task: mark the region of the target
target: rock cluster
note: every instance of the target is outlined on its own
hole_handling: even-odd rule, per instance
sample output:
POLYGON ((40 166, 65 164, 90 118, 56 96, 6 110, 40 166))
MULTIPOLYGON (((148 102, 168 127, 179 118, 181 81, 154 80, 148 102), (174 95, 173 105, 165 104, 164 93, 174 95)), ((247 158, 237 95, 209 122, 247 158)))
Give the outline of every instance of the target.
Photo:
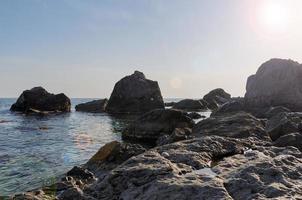
POLYGON ((40 87, 36 87, 29 90, 27 90, 23 92, 17 100, 16 103, 11 106, 11 110, 14 111, 22 112, 26 113, 31 112, 38 112, 36 113, 43 112, 70 112, 71 108, 71 103, 69 98, 64 94, 63 93, 59 94, 52 94, 46 91, 44 88, 40 87))

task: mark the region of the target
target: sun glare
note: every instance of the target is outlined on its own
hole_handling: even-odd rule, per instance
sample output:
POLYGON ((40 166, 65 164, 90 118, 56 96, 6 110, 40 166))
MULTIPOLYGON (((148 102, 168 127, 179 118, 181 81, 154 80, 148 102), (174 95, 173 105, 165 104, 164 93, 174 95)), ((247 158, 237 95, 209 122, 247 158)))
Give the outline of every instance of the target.
POLYGON ((289 23, 289 15, 290 13, 286 3, 286 1, 274 0, 270 0, 272 1, 264 1, 260 7, 258 17, 259 22, 263 29, 273 33, 279 32, 283 32, 286 30, 289 23))

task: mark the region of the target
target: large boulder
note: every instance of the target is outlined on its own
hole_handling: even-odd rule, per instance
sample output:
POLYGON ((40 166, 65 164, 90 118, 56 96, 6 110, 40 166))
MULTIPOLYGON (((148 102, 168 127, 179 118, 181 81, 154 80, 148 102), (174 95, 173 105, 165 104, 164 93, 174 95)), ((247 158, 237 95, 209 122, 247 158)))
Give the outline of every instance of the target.
POLYGON ((79 104, 75 106, 76 111, 86 112, 97 113, 105 112, 106 107, 108 102, 108 101, 105 97, 105 99, 96 100, 85 103, 79 104))
POLYGON ((213 110, 215 110, 219 108, 219 106, 220 106, 227 102, 231 99, 231 95, 227 93, 222 89, 220 88, 218 88, 211 91, 203 97, 203 100, 207 102, 209 108, 213 110))
POLYGON ((249 107, 261 107, 280 106, 284 106, 289 109, 293 111, 302 111, 302 65, 296 62, 291 60, 277 59, 271 59, 260 66, 258 70, 255 75, 250 76, 247 81, 245 98, 246 102, 249 107))
POLYGON ((283 147, 289 146, 293 146, 297 148, 301 151, 302 151, 302 134, 300 133, 289 133, 291 134, 284 135, 279 138, 273 143, 275 147, 276 146, 283 147))
POLYGON ((267 141, 271 141, 268 135, 265 131, 264 121, 258 119, 250 114, 243 112, 238 112, 236 113, 227 113, 223 115, 211 116, 211 117, 201 121, 194 126, 193 129, 192 136, 199 137, 215 135, 227 137, 240 138, 247 138, 251 137, 261 139, 267 141))
POLYGON ((52 94, 46 91, 44 88, 40 87, 36 87, 29 90, 27 90, 23 92, 17 100, 16 103, 11 106, 11 110, 14 111, 25 112, 37 112, 41 111, 50 112, 70 112, 71 108, 71 104, 70 100, 66 95, 62 93, 58 94, 52 94))
POLYGON ((155 144, 156 140, 160 137, 164 135, 171 135, 175 128, 192 128, 195 122, 191 118, 186 115, 188 114, 179 110, 169 109, 156 109, 145 114, 139 118, 127 127, 122 133, 122 138, 125 140, 129 140, 138 141, 151 144, 155 144))
POLYGON ((164 104, 160 89, 158 83, 154 81, 147 79, 143 73, 135 70, 134 74, 125 77, 115 84, 114 88, 108 103, 106 110, 108 113, 117 114, 134 113, 132 114, 140 113, 144 113, 154 109, 164 108, 164 104))
POLYGON ((204 105, 201 101, 197 100, 189 99, 186 99, 182 100, 174 104, 172 108, 174 109, 178 109, 188 111, 199 111, 208 109, 206 105, 204 105))

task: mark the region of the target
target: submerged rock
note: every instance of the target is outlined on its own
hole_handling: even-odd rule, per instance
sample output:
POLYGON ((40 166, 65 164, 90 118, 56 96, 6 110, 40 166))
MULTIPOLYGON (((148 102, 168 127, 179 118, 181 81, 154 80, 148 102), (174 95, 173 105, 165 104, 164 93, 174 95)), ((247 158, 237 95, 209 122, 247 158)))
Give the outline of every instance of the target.
POLYGON ((270 141, 269 137, 265 130, 264 122, 258 119, 250 114, 243 112, 238 112, 236 113, 227 113, 223 115, 213 116, 197 123, 193 128, 192 135, 196 137, 208 136, 213 135, 228 137, 239 138, 244 138, 253 137, 261 139, 266 141, 270 141))
POLYGON ((220 88, 218 88, 211 91, 203 97, 203 100, 207 102, 208 106, 211 110, 215 110, 219 108, 219 106, 220 106, 227 102, 231 99, 231 95, 227 93, 222 89, 220 88))
POLYGON ((298 63, 291 60, 279 59, 271 59, 260 66, 255 75, 250 76, 247 81, 245 99, 249 107, 261 107, 282 106, 286 107, 293 111, 302 111, 302 65, 298 63))
POLYGON ((63 93, 55 95, 55 94, 48 93, 44 88, 40 87, 36 87, 29 90, 24 91, 21 95, 17 100, 16 103, 11 106, 11 111, 28 112, 35 112, 39 113, 39 112, 43 113, 52 112, 70 112, 71 107, 71 103, 69 98, 64 94, 63 93))
POLYGON ((97 113, 105 112, 105 111, 108 101, 107 99, 99 99, 101 100, 96 100, 85 103, 79 104, 75 106, 76 111, 86 112, 97 113))
POLYGON ((203 105, 201 101, 197 100, 189 99, 186 99, 182 100, 178 102, 173 105, 173 109, 178 109, 188 111, 199 111, 208 109, 206 105, 203 105))
POLYGON ((192 128, 195 122, 189 117, 188 117, 186 113, 179 110, 169 109, 156 109, 145 114, 139 118, 127 127, 122 133, 122 138, 125 140, 129 140, 138 141, 150 144, 155 144, 156 140, 160 137, 164 135, 171 135, 175 128, 192 128))
POLYGON ((144 113, 154 109, 164 108, 164 104, 160 89, 158 83, 154 81, 147 79, 143 73, 135 70, 134 74, 125 77, 115 84, 113 91, 107 105, 106 111, 113 114, 136 113, 144 113))

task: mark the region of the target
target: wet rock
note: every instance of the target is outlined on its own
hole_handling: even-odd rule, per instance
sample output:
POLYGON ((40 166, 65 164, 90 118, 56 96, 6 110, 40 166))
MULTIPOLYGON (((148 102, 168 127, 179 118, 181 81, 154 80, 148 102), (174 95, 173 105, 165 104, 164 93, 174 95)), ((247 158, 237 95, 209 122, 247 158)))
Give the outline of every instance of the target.
POLYGON ((275 146, 284 147, 289 146, 293 146, 297 148, 301 151, 302 151, 302 134, 300 133, 289 133, 291 134, 284 135, 277 139, 274 143, 275 146))
POLYGON ((154 145, 159 137, 172 134, 175 128, 192 128, 195 122, 189 117, 188 117, 186 113, 179 110, 169 109, 156 109, 145 114, 139 118, 127 127, 122 133, 122 138, 125 140, 129 140, 142 142, 154 145))
POLYGON ((292 113, 294 112, 288 113, 284 112, 276 115, 269 119, 266 125, 266 130, 269 134, 272 140, 274 141, 278 139, 280 137, 287 134, 292 133, 298 132, 300 131, 300 127, 299 126, 302 122, 302 114, 300 113, 292 113))
POLYGON ((125 77, 115 84, 113 91, 107 105, 106 110, 107 112, 115 114, 132 113, 144 113, 154 109, 164 108, 164 104, 160 89, 158 83, 154 81, 147 79, 143 73, 135 70, 134 74, 125 77))
POLYGON ((39 112, 43 113, 52 112, 70 112, 71 106, 70 99, 64 94, 63 93, 55 95, 55 94, 48 93, 44 88, 40 87, 36 87, 29 90, 24 91, 21 95, 17 100, 16 103, 11 106, 11 111, 17 111, 26 113, 29 112, 35 112, 39 113, 39 112))
POLYGON ((204 115, 204 117, 198 113, 194 112, 190 112, 192 113, 188 113, 188 116, 193 119, 198 119, 206 117, 204 115))
POLYGON ((142 153, 147 150, 145 148, 138 144, 124 143, 122 143, 115 141, 108 143, 99 149, 97 153, 87 162, 85 166, 90 170, 94 172, 99 176, 113 169, 125 161, 133 156, 138 155, 142 153))
POLYGON ((260 107, 283 106, 293 111, 302 111, 302 68, 301 64, 291 60, 279 59, 271 59, 260 66, 255 75, 250 76, 247 81, 245 99, 249 107, 260 107))
POLYGON ((206 110, 208 109, 206 105, 204 105, 198 100, 189 99, 186 99, 182 100, 178 102, 173 105, 173 109, 178 109, 188 111, 197 111, 206 110))
POLYGON ((68 172, 67 171, 67 176, 71 176, 71 177, 84 180, 85 179, 94 179, 94 177, 93 173, 92 173, 86 169, 85 169, 81 167, 76 166, 74 167, 68 172))
POLYGON ((212 109, 210 110, 215 110, 219 108, 220 105, 222 105, 227 102, 231 99, 231 95, 227 93, 222 89, 220 88, 218 88, 211 91, 203 97, 203 100, 207 102, 208 104, 208 108, 212 109))
POLYGON ((267 141, 271 141, 268 135, 265 131, 264 123, 260 120, 250 114, 243 112, 238 112, 236 113, 227 113, 223 115, 213 116, 197 123, 193 128, 192 136, 199 137, 213 135, 223 136, 225 137, 242 138, 255 137, 267 141))
POLYGON ((87 112, 96 113, 100 113, 105 112, 105 109, 107 105, 108 101, 107 99, 103 99, 99 100, 96 100, 85 103, 80 104, 75 106, 76 111, 87 112))

